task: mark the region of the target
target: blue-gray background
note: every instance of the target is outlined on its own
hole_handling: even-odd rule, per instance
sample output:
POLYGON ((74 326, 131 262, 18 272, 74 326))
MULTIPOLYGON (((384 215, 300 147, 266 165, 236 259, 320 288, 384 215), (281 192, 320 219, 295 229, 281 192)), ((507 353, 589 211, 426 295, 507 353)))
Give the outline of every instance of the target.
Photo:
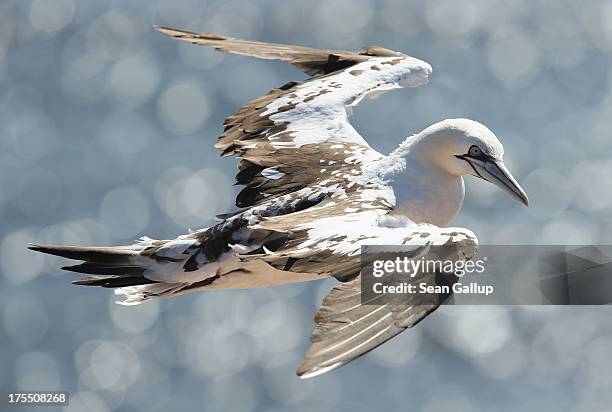
POLYGON ((412 410, 416 411, 527 410, 609 411, 612 398, 612 309, 605 307, 444 307, 415 328, 347 367, 313 380, 299 381, 293 373, 307 346, 313 312, 333 281, 260 290, 204 293, 127 308, 116 305, 110 291, 68 286, 72 277, 57 270, 63 261, 27 252, 26 243, 124 244, 142 235, 165 239, 212 223, 212 215, 232 209, 234 160, 220 160, 212 147, 224 118, 250 99, 303 74, 285 64, 224 55, 167 38, 152 30, 154 24, 263 40, 351 50, 372 44, 403 51, 432 63, 434 70, 429 86, 394 92, 360 106, 352 121, 378 150, 390 151, 406 136, 446 117, 469 117, 485 123, 504 141, 507 164, 530 195, 532 205, 528 210, 492 186, 469 178, 465 206, 453 224, 471 228, 483 243, 515 244, 604 243, 612 242, 612 151, 609 144, 612 125, 612 3, 593 1, 303 1, 1 0, 0 15, 0 390, 68 390, 72 395, 70 411, 261 410, 412 410))

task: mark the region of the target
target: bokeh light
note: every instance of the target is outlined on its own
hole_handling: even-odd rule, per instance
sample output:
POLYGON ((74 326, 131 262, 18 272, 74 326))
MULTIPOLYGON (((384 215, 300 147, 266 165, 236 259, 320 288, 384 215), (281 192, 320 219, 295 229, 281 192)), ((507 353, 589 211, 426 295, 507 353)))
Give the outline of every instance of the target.
POLYGON ((348 366, 310 381, 299 381, 293 373, 307 349, 313 314, 334 280, 248 291, 231 290, 197 293, 135 307, 116 306, 112 292, 68 285, 74 277, 57 269, 66 261, 29 252, 27 243, 94 244, 125 244, 141 236, 168 238, 213 224, 215 214, 233 211, 235 160, 220 160, 212 147, 225 119, 245 103, 290 80, 304 79, 303 73, 280 63, 229 56, 164 37, 151 28, 155 24, 232 36, 337 49, 354 49, 372 44, 403 51, 433 64, 430 85, 392 93, 359 106, 351 121, 376 149, 388 153, 404 138, 443 118, 469 117, 487 124, 504 142, 506 163, 531 196, 528 210, 503 193, 474 179, 467 179, 464 209, 452 224, 473 229, 482 244, 559 244, 612 242, 612 151, 609 140, 612 127, 612 3, 603 1, 395 0, 251 2, 247 0, 82 2, 74 0, 7 0, 0 2, 0 288, 0 390, 68 390, 72 396, 65 410, 94 412, 191 410, 250 411, 473 410, 608 410, 612 401, 611 357, 612 329, 609 307, 442 307, 418 326, 348 366))

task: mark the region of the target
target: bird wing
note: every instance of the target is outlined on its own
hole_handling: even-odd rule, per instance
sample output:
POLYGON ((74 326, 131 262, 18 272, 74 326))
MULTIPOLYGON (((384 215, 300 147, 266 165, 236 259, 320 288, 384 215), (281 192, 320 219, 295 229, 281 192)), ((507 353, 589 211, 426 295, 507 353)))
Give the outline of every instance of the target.
POLYGON ((300 46, 265 43, 238 39, 211 34, 202 34, 158 27, 159 31, 175 38, 196 44, 214 47, 216 50, 267 59, 275 59, 291 63, 314 77, 301 82, 290 82, 248 103, 224 122, 224 129, 215 146, 226 156, 238 156, 240 160, 236 182, 246 187, 237 195, 236 204, 240 207, 248 207, 261 203, 270 198, 299 190, 343 173, 338 170, 349 159, 379 156, 349 123, 347 109, 357 104, 365 97, 372 97, 391 89, 417 86, 427 82, 432 67, 425 62, 400 53, 378 47, 369 47, 361 53, 326 50, 300 46))
POLYGON ((311 76, 326 74, 366 61, 372 56, 385 57, 407 57, 402 53, 380 47, 371 46, 360 52, 341 51, 320 49, 295 45, 268 43, 233 38, 210 33, 199 33, 157 26, 156 30, 174 38, 195 44, 213 47, 217 50, 236 54, 264 59, 279 60, 290 63, 311 76))
MULTIPOLYGON (((370 297, 362 296, 361 276, 333 288, 324 299, 314 318, 315 328, 311 336, 311 345, 306 354, 303 364, 298 368, 297 373, 301 378, 313 377, 337 368, 372 350, 407 329, 412 327, 436 309, 451 295, 417 294, 401 296, 401 302, 382 301, 383 295, 378 295, 370 297)), ((414 256, 456 261, 469 259, 476 253, 477 241, 472 233, 452 228, 444 229, 419 225, 419 231, 424 238, 442 236, 436 240, 423 243, 413 252, 414 256)), ((442 281, 433 273, 421 271, 410 280, 416 285, 424 281, 429 285, 438 285, 442 281)), ((444 283, 450 278, 444 275, 444 283)), ((458 279, 453 276, 451 284, 458 279)))
POLYGON ((267 59, 279 59, 295 65, 314 77, 301 82, 291 82, 252 101, 226 120, 223 133, 216 144, 224 156, 235 156, 240 159, 236 182, 246 187, 237 196, 236 205, 244 209, 213 226, 170 240, 143 239, 132 245, 114 248, 99 248, 46 245, 31 245, 33 250, 83 261, 64 269, 91 275, 75 283, 115 288, 126 297, 125 303, 138 303, 157 297, 205 287, 250 287, 304 280, 310 274, 353 278, 358 271, 359 244, 373 238, 363 233, 380 231, 378 220, 393 208, 395 199, 392 189, 376 175, 368 172, 370 165, 386 158, 371 148, 348 121, 347 109, 364 99, 391 89, 417 86, 426 82, 432 68, 426 62, 389 50, 371 47, 360 53, 334 51, 248 41, 208 34, 199 34, 164 28, 157 28, 163 33, 179 39, 214 47, 218 50, 267 59), (338 265, 338 257, 350 257, 338 265))

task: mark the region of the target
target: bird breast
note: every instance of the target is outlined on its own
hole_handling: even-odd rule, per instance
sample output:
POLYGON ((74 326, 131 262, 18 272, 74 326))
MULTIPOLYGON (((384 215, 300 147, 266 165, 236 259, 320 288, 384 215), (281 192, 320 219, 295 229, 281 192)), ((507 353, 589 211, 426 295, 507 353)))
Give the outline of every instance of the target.
POLYGON ((391 214, 404 216, 417 223, 427 223, 442 227, 447 226, 460 210, 463 202, 465 190, 462 177, 440 175, 433 177, 429 175, 418 175, 396 179, 391 183, 396 199, 396 204, 391 214))

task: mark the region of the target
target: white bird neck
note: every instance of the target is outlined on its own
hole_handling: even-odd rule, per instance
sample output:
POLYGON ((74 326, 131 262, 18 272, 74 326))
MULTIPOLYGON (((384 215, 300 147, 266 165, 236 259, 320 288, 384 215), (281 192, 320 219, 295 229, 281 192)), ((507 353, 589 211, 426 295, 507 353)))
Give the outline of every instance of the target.
POLYGON ((406 138, 406 140, 386 158, 390 163, 383 173, 383 177, 393 189, 396 199, 396 205, 391 214, 404 216, 418 223, 427 223, 442 227, 447 226, 459 211, 463 202, 465 191, 463 177, 451 175, 433 162, 428 161, 424 153, 427 148, 427 142, 417 136, 406 138))

